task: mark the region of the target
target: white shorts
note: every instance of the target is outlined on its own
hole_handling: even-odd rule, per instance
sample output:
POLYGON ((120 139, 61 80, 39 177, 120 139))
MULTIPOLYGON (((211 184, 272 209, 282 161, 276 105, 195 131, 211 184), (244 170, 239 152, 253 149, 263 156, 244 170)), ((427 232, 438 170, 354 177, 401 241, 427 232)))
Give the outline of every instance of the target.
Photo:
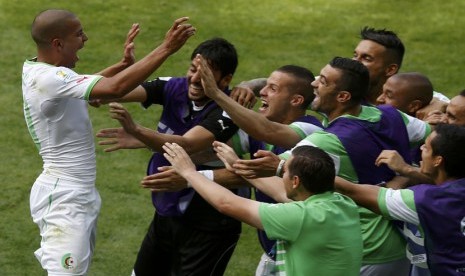
POLYGON ((85 275, 88 271, 95 244, 97 220, 101 205, 101 198, 93 183, 87 186, 41 173, 31 189, 30 202, 31 216, 40 229, 41 241, 40 248, 34 253, 44 269, 48 271, 48 275, 85 275))

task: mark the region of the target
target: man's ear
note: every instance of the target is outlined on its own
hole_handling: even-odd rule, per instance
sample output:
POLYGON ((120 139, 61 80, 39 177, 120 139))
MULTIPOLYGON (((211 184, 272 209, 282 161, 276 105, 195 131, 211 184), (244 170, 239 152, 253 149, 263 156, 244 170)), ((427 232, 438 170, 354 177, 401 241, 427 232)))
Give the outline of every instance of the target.
POLYGON ((294 94, 296 95, 293 95, 291 101, 291 105, 296 106, 301 106, 304 102, 305 100, 303 96, 298 94, 294 94))
POLYGON ((409 103, 408 108, 408 113, 411 114, 415 114, 416 112, 417 111, 423 107, 423 105, 421 101, 419 100, 413 100, 413 101, 409 103))
POLYGON ((443 165, 444 161, 444 160, 443 156, 439 155, 438 155, 434 157, 434 159, 433 163, 435 167, 438 167, 443 165))
POLYGON ((347 102, 351 100, 351 93, 347 91, 339 91, 336 97, 336 100, 341 103, 347 102))
POLYGON ((386 69, 385 72, 386 77, 390 77, 398 72, 399 68, 399 65, 394 63, 393 64, 389 64, 386 69))
POLYGON ((61 39, 57 38, 56 38, 52 40, 51 43, 52 48, 61 49, 63 48, 63 43, 61 39))
POLYGON ((220 83, 219 81, 219 85, 223 88, 224 88, 228 87, 232 80, 233 76, 232 74, 229 74, 221 78, 220 83))
POLYGON ((295 175, 292 178, 292 187, 293 189, 297 189, 299 188, 301 183, 300 184, 300 180, 299 176, 295 175))

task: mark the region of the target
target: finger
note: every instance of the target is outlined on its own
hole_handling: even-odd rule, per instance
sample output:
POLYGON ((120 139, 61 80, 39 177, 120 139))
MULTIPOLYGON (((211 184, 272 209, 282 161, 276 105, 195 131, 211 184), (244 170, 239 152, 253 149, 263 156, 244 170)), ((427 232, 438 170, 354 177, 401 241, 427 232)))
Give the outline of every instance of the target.
POLYGON ((173 24, 172 27, 173 30, 176 30, 178 27, 180 25, 187 21, 188 21, 189 17, 182 17, 177 19, 176 19, 173 24))
POLYGON ((133 23, 129 31, 127 36, 127 40, 128 42, 132 42, 137 35, 139 34, 140 30, 140 25, 137 23, 133 23))
POLYGON ((149 187, 143 187, 148 189, 152 190, 151 191, 156 193, 157 192, 170 192, 168 191, 170 190, 166 189, 152 188, 148 186, 149 187))
POLYGON ((98 145, 104 146, 109 145, 113 145, 117 143, 117 140, 111 139, 106 139, 108 140, 103 140, 98 142, 98 145))
POLYGON ((110 133, 119 133, 117 132, 121 129, 119 128, 107 128, 103 129, 100 129, 98 133, 103 133, 101 134, 110 133))
POLYGON ((249 170, 235 170, 234 172, 238 175, 239 175, 246 178, 255 178, 258 176, 253 172, 255 171, 249 170))
POLYGON ((118 146, 113 146, 115 147, 111 147, 104 149, 104 152, 112 152, 120 149, 120 147, 118 146))
POLYGON ((159 172, 172 171, 173 171, 173 167, 171 166, 162 166, 157 168, 159 172))
POLYGON ((116 138, 118 134, 118 130, 116 129, 103 129, 98 132, 97 131, 96 137, 105 138, 116 138))
POLYGON ((110 106, 108 107, 117 108, 115 109, 123 108, 123 105, 119 103, 115 102, 112 102, 108 104, 110 106))
POLYGON ((247 162, 248 163, 243 163, 243 161, 249 161, 247 160, 238 160, 233 164, 233 168, 237 170, 253 170, 256 166, 247 162))
POLYGON ((378 157, 375 161, 375 165, 378 166, 379 166, 384 163, 385 158, 383 157, 378 157))

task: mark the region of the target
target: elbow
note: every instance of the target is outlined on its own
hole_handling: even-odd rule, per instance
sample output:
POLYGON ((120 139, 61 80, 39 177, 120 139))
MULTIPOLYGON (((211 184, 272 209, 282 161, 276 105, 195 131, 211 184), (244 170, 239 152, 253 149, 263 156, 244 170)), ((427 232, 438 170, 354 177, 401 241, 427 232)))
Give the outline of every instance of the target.
POLYGON ((220 197, 216 199, 218 200, 217 201, 215 205, 217 210, 221 213, 225 215, 231 215, 233 207, 232 203, 231 202, 228 198, 229 197, 220 197))
POLYGON ((119 85, 114 85, 114 86, 110 88, 109 95, 113 98, 121 98, 123 97, 131 91, 131 89, 125 86, 119 85))
POLYGON ((99 96, 101 97, 98 98, 106 98, 110 99, 121 98, 123 97, 131 91, 133 87, 129 87, 128 85, 123 82, 110 78, 103 78, 98 82, 94 88, 99 96))

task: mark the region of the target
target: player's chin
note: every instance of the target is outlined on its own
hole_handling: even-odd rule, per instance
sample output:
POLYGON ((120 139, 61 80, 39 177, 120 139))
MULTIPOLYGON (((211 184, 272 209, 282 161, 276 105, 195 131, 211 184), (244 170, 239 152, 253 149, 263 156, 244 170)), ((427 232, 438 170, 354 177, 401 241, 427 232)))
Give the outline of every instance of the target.
POLYGON ((209 100, 209 98, 204 94, 195 94, 189 93, 188 96, 191 101, 200 102, 205 102, 209 100))

